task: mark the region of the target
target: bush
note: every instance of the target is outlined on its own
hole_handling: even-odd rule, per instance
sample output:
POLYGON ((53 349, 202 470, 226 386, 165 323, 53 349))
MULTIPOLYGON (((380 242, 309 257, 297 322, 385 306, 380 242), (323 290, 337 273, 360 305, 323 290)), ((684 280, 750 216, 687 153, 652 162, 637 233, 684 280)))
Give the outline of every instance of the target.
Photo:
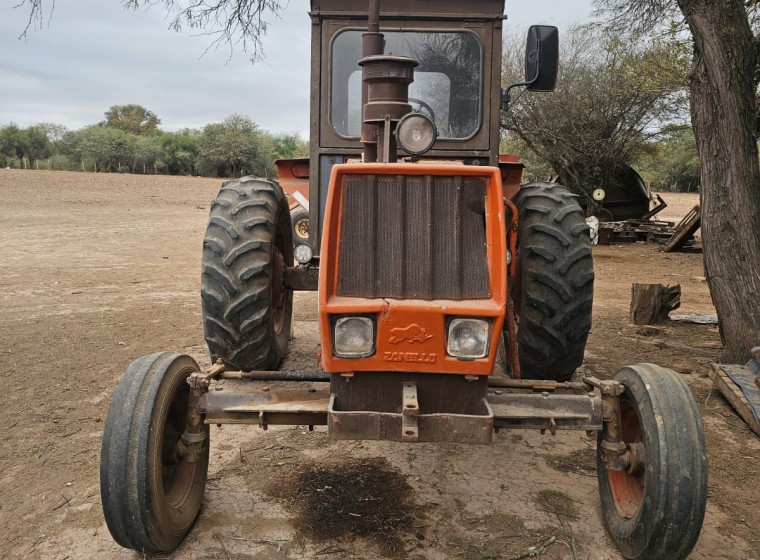
POLYGON ((72 171, 81 170, 81 165, 77 162, 71 160, 65 155, 59 154, 53 156, 47 160, 47 169, 59 171, 72 171))

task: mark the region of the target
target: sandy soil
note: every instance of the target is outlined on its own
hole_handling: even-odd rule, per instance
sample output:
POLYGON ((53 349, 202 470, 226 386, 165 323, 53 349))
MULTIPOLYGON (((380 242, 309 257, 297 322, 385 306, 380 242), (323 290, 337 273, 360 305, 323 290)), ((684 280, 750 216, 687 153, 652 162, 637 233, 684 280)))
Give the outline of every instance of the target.
MULTIPOLYGON (((209 361, 203 341, 198 291, 201 242, 211 200, 220 184, 217 180, 0 170, 0 378, 5 388, 0 416, 5 441, 0 446, 0 558, 141 558, 113 543, 102 517, 98 480, 98 461, 103 422, 115 384, 128 364, 139 356, 168 348, 188 353, 205 366, 209 361)), ((527 431, 502 431, 491 446, 330 442, 323 430, 238 428, 226 426, 212 429, 212 458, 203 512, 188 538, 172 558, 245 559, 366 558, 405 557, 415 559, 500 559, 555 536, 545 555, 550 558, 575 558, 596 559, 620 558, 601 525, 593 453, 595 442, 584 433, 565 432, 553 437, 527 431), (405 552, 388 556, 375 538, 316 541, 299 532, 292 507, 271 488, 290 483, 291 473, 308 465, 340 465, 344 462, 380 459, 403 476, 411 488, 412 528, 401 536, 405 552)), ((662 253, 653 245, 595 247, 597 277, 593 329, 587 351, 585 371, 607 377, 623 365, 650 360, 681 372, 695 395, 704 419, 709 452, 710 488, 707 517, 692 559, 760 559, 757 469, 760 443, 706 379, 711 358, 656 347, 627 322, 631 282, 681 283, 682 311, 712 312, 700 255, 662 253)), ((292 348, 282 368, 300 370, 317 367, 318 335, 315 294, 297 294, 292 348)), ((715 326, 670 323, 658 338, 666 342, 696 346, 718 355, 720 342, 715 326)), ((666 194, 668 219, 678 220, 696 201, 695 196, 666 194)))

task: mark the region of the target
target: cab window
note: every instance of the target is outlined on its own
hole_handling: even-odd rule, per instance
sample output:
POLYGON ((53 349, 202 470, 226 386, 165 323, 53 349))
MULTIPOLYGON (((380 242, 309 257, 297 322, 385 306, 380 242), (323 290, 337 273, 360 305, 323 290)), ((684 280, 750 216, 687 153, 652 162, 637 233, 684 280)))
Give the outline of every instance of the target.
MULTIPOLYGON (((409 89, 410 103, 414 111, 426 114, 435 120, 440 139, 466 139, 471 137, 480 129, 481 107, 482 46, 478 37, 470 32, 434 31, 430 32, 412 31, 383 31, 385 40, 385 53, 412 57, 419 62, 414 74, 414 80, 409 89)), ((348 30, 338 33, 332 41, 331 56, 331 89, 330 120, 336 133, 343 137, 358 138, 360 134, 361 118, 361 84, 362 76, 358 61, 361 57, 362 30, 348 30)))

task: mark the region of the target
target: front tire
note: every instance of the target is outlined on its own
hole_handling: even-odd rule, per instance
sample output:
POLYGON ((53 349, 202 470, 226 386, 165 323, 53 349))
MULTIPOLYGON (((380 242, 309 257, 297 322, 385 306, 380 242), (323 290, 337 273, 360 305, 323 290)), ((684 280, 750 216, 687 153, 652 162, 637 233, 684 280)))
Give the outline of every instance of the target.
POLYGON ((200 510, 207 477, 209 456, 208 431, 199 460, 193 463, 178 452, 178 443, 185 429, 190 391, 186 378, 199 369, 197 363, 188 356, 167 351, 136 359, 128 368, 117 385, 106 419, 101 451, 100 474, 101 499, 106 523, 113 538, 120 546, 148 553, 170 552, 178 546, 193 524, 200 510))
POLYGON ((591 325, 594 274, 590 239, 586 222, 577 197, 564 187, 551 183, 534 183, 522 186, 515 200, 519 218, 518 244, 519 259, 513 299, 516 303, 519 317, 517 339, 521 376, 527 379, 539 379, 568 380, 583 361, 585 348, 591 325))
POLYGON ((698 539, 705 513, 707 494, 707 461, 703 427, 695 401, 686 383, 674 371, 651 364, 640 364, 620 369, 613 378, 625 386, 621 396, 622 438, 625 444, 641 443, 644 450, 643 472, 611 471, 605 467, 601 445, 605 432, 598 432, 597 470, 603 520, 610 535, 624 557, 633 560, 682 560, 688 556, 698 539))
POLYGON ((220 359, 232 367, 243 370, 275 370, 285 355, 290 337, 293 292, 284 285, 285 267, 293 264, 293 243, 289 208, 284 194, 279 184, 266 180, 246 177, 225 183, 213 203, 203 245, 201 291, 204 334, 213 361, 220 359))

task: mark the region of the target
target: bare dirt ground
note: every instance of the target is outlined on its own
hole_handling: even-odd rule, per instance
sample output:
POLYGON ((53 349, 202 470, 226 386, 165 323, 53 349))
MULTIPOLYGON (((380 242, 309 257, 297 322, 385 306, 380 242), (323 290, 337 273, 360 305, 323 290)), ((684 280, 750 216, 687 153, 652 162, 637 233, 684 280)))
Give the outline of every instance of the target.
MULTIPOLYGON (((203 341, 198 292, 201 244, 210 203, 219 185, 218 180, 0 170, 0 378, 4 387, 0 417, 0 558, 80 559, 142 558, 112 542, 102 517, 98 480, 99 451, 103 422, 116 381, 134 358, 166 348, 190 354, 204 367, 209 361, 203 341)), ((236 428, 212 428, 212 458, 203 512, 187 539, 171 558, 233 559, 384 558, 495 560, 556 538, 546 550, 546 558, 612 559, 620 557, 602 528, 594 467, 595 442, 584 433, 563 432, 554 437, 527 431, 502 431, 491 446, 330 442, 323 430, 236 428), (396 486, 409 492, 398 503, 408 510, 405 529, 396 534, 393 548, 384 547, 392 535, 350 536, 321 540, 298 525, 301 517, 292 498, 300 473, 322 467, 335 474, 358 464, 402 475, 396 486)), ((714 326, 672 323, 657 337, 642 336, 627 322, 631 282, 681 283, 682 311, 713 312, 699 254, 662 254, 655 245, 595 247, 597 277, 593 327, 584 368, 597 376, 608 376, 623 365, 651 360, 682 373, 696 397, 706 428, 710 470, 708 514, 692 559, 760 559, 760 489, 756 476, 760 443, 706 379, 711 357, 719 354, 719 336, 714 326), (700 347, 708 357, 656 346, 654 341, 700 347)), ((283 369, 317 368, 318 333, 315 294, 297 294, 293 342, 283 369)), ((697 200, 693 195, 667 195, 671 207, 660 217, 678 220, 697 200)))

